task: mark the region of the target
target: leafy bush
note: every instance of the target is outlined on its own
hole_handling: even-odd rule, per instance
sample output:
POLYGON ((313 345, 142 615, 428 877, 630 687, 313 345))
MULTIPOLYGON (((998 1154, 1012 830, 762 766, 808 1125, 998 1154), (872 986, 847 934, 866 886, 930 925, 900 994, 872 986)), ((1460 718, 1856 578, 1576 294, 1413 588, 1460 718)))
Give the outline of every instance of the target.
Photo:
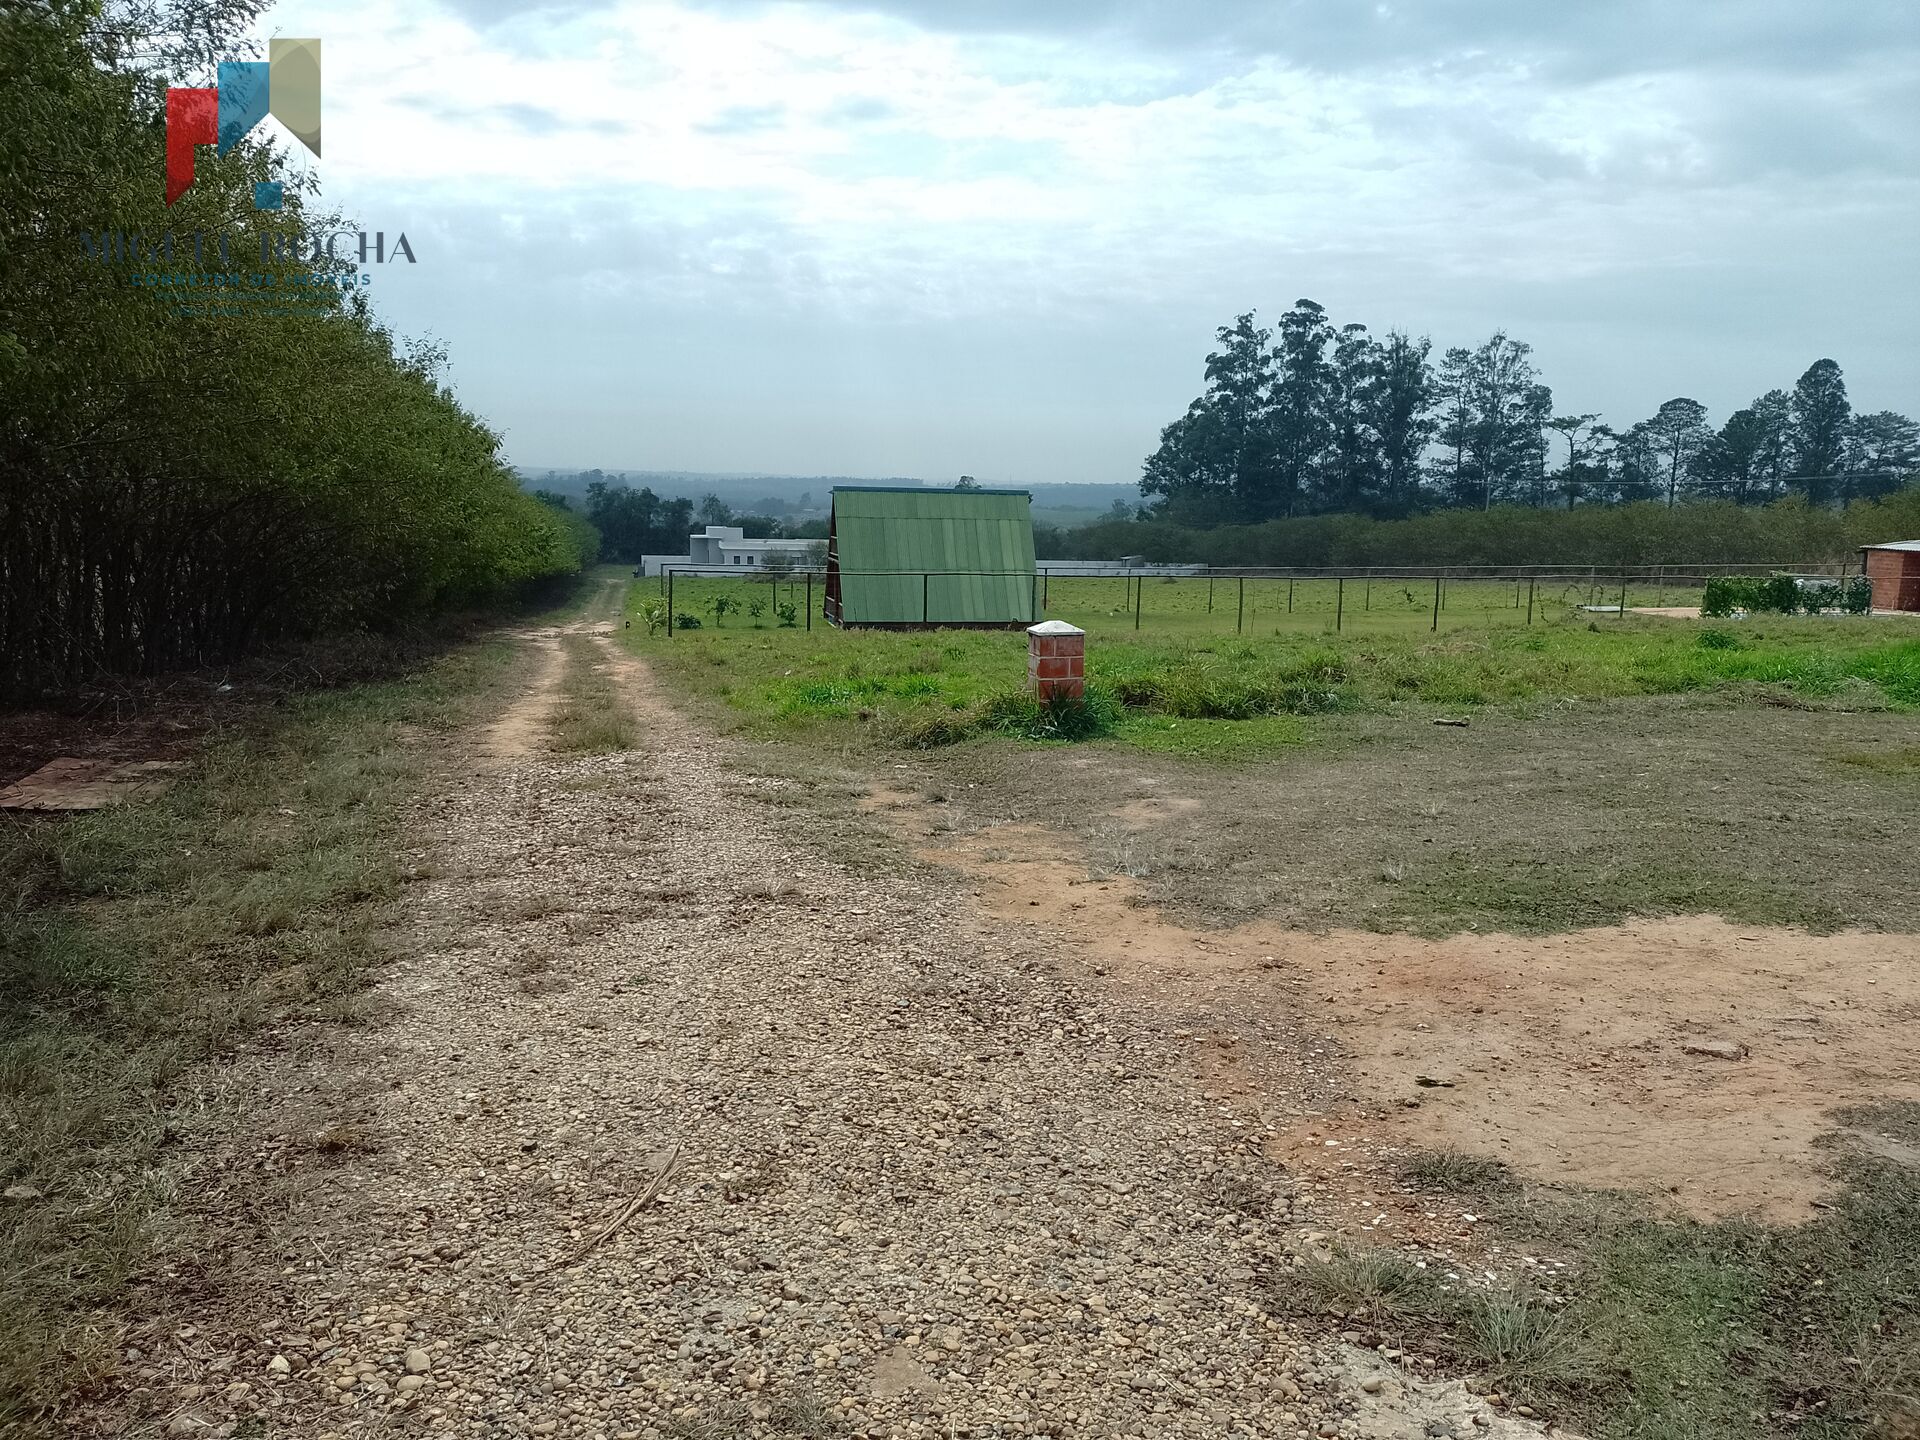
POLYGON ((792 602, 779 602, 774 607, 774 613, 781 628, 793 628, 797 626, 798 620, 798 606, 792 602))
POLYGON ((1865 613, 1871 602, 1871 584, 1863 577, 1851 577, 1843 583, 1836 581, 1803 584, 1793 576, 1784 574, 1767 577, 1714 577, 1705 588, 1701 614, 1722 619, 1741 609, 1750 613, 1817 614, 1830 609, 1842 609, 1849 613, 1865 613))
POLYGON ((653 636, 666 626, 668 619, 668 610, 665 602, 658 599, 648 599, 641 604, 638 612, 648 635, 653 636))
POLYGON ((702 622, 697 616, 682 612, 675 616, 675 627, 682 630, 690 630, 702 628, 702 622))
POLYGON ((1745 644, 1736 635, 1729 631, 1716 628, 1709 628, 1700 632, 1696 642, 1699 648, 1720 651, 1731 651, 1745 649, 1745 644))

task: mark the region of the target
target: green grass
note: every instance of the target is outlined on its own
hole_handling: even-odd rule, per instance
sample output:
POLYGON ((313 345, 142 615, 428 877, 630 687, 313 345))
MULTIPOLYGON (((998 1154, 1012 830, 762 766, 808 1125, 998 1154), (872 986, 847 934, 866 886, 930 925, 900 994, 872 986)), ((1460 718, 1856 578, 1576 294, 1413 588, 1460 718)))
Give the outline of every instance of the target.
MULTIPOLYGON (((1920 706, 1920 638, 1899 624, 1848 617, 1757 620, 1704 632, 1691 622, 1642 617, 1569 617, 1563 606, 1555 619, 1489 625, 1484 613, 1449 611, 1437 634, 1418 626, 1362 632, 1256 627, 1259 633, 1210 635, 1170 628, 1089 629, 1089 687, 1120 702, 1117 720, 1085 729, 1142 748, 1224 758, 1263 753, 1313 739, 1312 717, 1411 706, 1454 713, 1492 705, 1715 691, 1763 702, 1863 708, 1920 706)), ((760 733, 805 738, 876 736, 908 744, 996 733, 992 708, 1025 684, 1025 637, 1017 631, 849 631, 740 625, 729 623, 649 636, 638 622, 623 636, 665 674, 692 691, 722 701, 760 733)), ((696 596, 701 585, 773 592, 768 585, 716 580, 686 583, 696 596)), ((641 582, 628 595, 629 614, 656 597, 652 583, 641 582)))
POLYGON ((565 669, 561 684, 561 694, 549 722, 552 747, 563 754, 605 754, 633 749, 640 739, 637 722, 606 669, 610 656, 595 640, 583 635, 568 635, 563 641, 565 669))
MULTIPOLYGON (((1072 577, 1036 584, 1036 617, 1067 620, 1104 639, 1125 638, 1138 632, 1194 638, 1288 634, 1304 637, 1329 632, 1408 635, 1428 633, 1433 622, 1434 580, 1310 580, 1149 577, 1137 587, 1126 577, 1072 577)), ((776 603, 793 603, 804 629, 808 595, 806 584, 746 577, 674 577, 672 612, 698 620, 700 630, 752 631, 781 629, 776 603), (716 598, 732 607, 716 614, 716 598), (748 613, 757 601, 762 613, 748 613)), ((1523 627, 1528 623, 1527 586, 1523 581, 1443 581, 1440 630, 1461 625, 1523 627)), ((1595 588, 1582 576, 1539 581, 1534 588, 1534 622, 1585 616, 1585 604, 1618 605, 1621 592, 1602 577, 1595 588)), ((1627 606, 1699 605, 1700 590, 1635 584, 1628 589, 1627 606)), ((813 628, 824 628, 824 587, 817 580, 812 589, 813 628)), ((665 606, 664 586, 654 578, 635 587, 665 606)))
POLYGON ((1709 1223, 1655 1215, 1632 1196, 1537 1189, 1521 1194, 1501 1165, 1456 1155, 1414 1161, 1423 1182, 1473 1193, 1476 1168, 1483 1179, 1475 1209, 1523 1248, 1568 1254, 1573 1266, 1552 1284, 1483 1288, 1444 1279, 1392 1249, 1349 1250, 1282 1276, 1275 1293, 1281 1306, 1307 1316, 1334 1310, 1355 1323, 1483 1374, 1497 1387, 1577 1431, 1607 1440, 1758 1440, 1787 1433, 1816 1440, 1911 1433, 1920 1419, 1920 1169, 1876 1155, 1856 1141, 1858 1132, 1872 1130, 1909 1146, 1920 1133, 1920 1107, 1903 1103, 1839 1116, 1852 1129, 1831 1139, 1844 1188, 1831 1207, 1800 1226, 1772 1228, 1735 1220, 1709 1223))
POLYGON ((313 1019, 353 1022, 367 971, 386 957, 381 920, 404 878, 395 838, 428 765, 416 736, 466 724, 511 664, 511 646, 485 643, 458 649, 409 678, 294 697, 264 726, 203 751, 184 782, 155 802, 73 817, 11 824, 0 835, 0 1185, 25 1187, 30 1197, 0 1203, 0 1431, 33 1433, 72 1391, 112 1374, 129 1283, 165 1254, 191 1253, 197 1238, 168 1193, 169 1105, 197 1067, 248 1043, 264 1028, 313 1019))

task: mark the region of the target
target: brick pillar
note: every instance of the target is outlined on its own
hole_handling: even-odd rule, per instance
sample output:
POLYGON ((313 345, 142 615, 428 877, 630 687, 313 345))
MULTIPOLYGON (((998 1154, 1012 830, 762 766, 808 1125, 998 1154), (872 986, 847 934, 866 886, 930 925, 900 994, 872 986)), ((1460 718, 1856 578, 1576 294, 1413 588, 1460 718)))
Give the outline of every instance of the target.
POLYGON ((1043 702, 1059 699, 1080 699, 1084 697, 1085 677, 1084 663, 1085 631, 1057 619, 1028 627, 1029 645, 1028 690, 1043 702))

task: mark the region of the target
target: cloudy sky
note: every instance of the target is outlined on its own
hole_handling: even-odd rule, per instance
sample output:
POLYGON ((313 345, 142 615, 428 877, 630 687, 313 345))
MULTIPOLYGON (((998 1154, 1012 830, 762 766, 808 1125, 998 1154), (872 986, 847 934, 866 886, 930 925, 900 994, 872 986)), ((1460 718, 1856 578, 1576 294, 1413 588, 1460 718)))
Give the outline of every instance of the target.
POLYGON ((1246 308, 1274 318, 1300 295, 1321 301, 1335 319, 1430 334, 1440 348, 1505 331, 1532 343, 1559 405, 1628 423, 1682 393, 1723 414, 1830 354, 1844 366, 1858 408, 1919 411, 1920 9, 1909 0, 1205 0, 693 0, 516 6, 508 0, 281 0, 261 31, 325 40, 324 195, 370 229, 405 230, 420 263, 381 271, 375 293, 397 329, 446 341, 461 398, 504 432, 511 459, 537 465, 1130 482, 1159 431, 1196 394, 1213 329, 1246 308))

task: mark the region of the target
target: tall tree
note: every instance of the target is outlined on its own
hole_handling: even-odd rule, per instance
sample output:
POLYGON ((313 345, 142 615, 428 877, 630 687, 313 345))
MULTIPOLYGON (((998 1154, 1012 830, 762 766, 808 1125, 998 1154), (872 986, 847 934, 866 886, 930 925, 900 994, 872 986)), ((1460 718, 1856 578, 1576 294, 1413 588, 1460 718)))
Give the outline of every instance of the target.
POLYGON ((1827 504, 1839 496, 1851 407, 1841 369, 1835 361, 1822 358, 1809 367, 1796 384, 1791 403, 1795 476, 1811 503, 1827 504))
POLYGON ((1377 442, 1380 471, 1379 512, 1391 516, 1406 516, 1417 508, 1420 498, 1421 458, 1435 435, 1433 370, 1428 361, 1432 343, 1424 336, 1416 340, 1399 331, 1389 331, 1377 354, 1377 381, 1372 390, 1372 428, 1377 442))
POLYGON ((1163 512, 1186 523, 1207 524, 1262 518, 1273 475, 1272 445, 1268 422, 1268 396, 1272 383, 1271 331, 1256 325, 1253 311, 1216 330, 1217 349, 1206 357, 1204 393, 1191 403, 1186 414, 1162 430, 1158 448, 1146 461, 1140 486, 1144 495, 1160 497, 1163 512))
POLYGON ((1783 389, 1775 388, 1756 398, 1748 408, 1753 413, 1758 445, 1756 464, 1759 473, 1764 479, 1762 498, 1771 499, 1785 493, 1794 463, 1792 396, 1783 389))
POLYGON ((1567 459, 1558 474, 1558 488, 1569 510, 1573 508, 1579 496, 1591 487, 1592 477, 1588 464, 1590 457, 1600 446, 1605 427, 1598 427, 1599 413, 1589 413, 1549 417, 1543 428, 1560 435, 1567 445, 1567 459))
POLYGON ((1848 427, 1846 458, 1849 498, 1886 494, 1913 481, 1920 468, 1920 424, 1898 412, 1885 411, 1854 415, 1848 427))
POLYGON ((1444 353, 1436 374, 1434 389, 1439 408, 1436 437, 1446 454, 1435 462, 1435 480, 1448 506, 1466 506, 1482 489, 1476 444, 1475 353, 1463 347, 1449 347, 1444 353))
POLYGON ((1362 513, 1375 509, 1383 476, 1379 436, 1375 426, 1382 375, 1380 350, 1363 325, 1355 323, 1340 327, 1328 369, 1328 452, 1321 470, 1319 493, 1320 507, 1335 512, 1362 513))
POLYGON ((1335 338, 1322 306, 1308 299, 1298 299, 1278 324, 1274 361, 1276 368, 1270 394, 1270 421, 1273 449, 1273 485, 1263 507, 1262 519, 1296 514, 1315 487, 1316 469, 1322 460, 1330 438, 1329 403, 1332 380, 1327 352, 1335 338))
POLYGON ((1552 396, 1531 365, 1531 347, 1498 331, 1474 351, 1451 347, 1442 359, 1436 387, 1441 403, 1440 442, 1449 453, 1436 470, 1452 504, 1487 508, 1500 501, 1522 501, 1539 497, 1543 484, 1545 444, 1543 430, 1552 412, 1552 396))
POLYGON ((1768 498, 1773 481, 1768 472, 1768 450, 1772 439, 1767 418, 1753 406, 1734 411, 1718 432, 1711 435, 1698 453, 1695 467, 1702 491, 1742 505, 1768 498))
POLYGON ((1688 476, 1696 457, 1705 447, 1712 434, 1706 423, 1706 406, 1688 397, 1677 397, 1663 403, 1651 419, 1645 423, 1647 439, 1659 463, 1668 508, 1676 503, 1682 479, 1688 476))

